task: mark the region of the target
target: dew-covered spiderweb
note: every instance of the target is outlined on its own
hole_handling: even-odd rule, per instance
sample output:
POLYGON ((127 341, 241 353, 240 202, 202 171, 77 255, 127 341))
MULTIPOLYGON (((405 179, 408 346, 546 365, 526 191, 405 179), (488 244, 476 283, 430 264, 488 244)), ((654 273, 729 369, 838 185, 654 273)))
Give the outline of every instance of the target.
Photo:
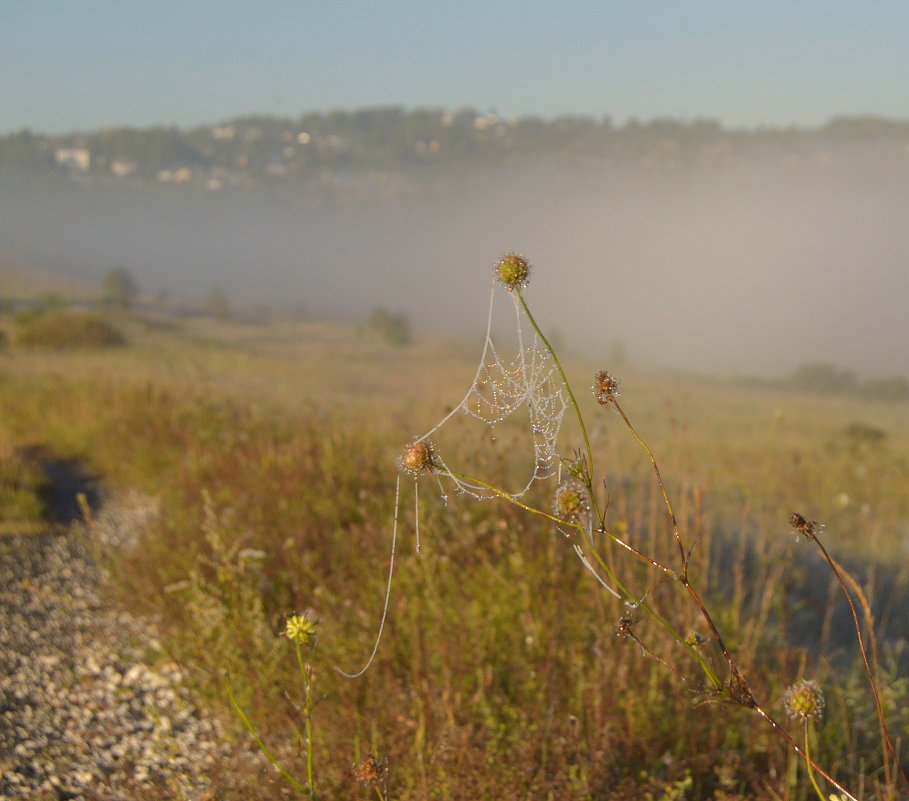
MULTIPOLYGON (((511 418, 526 416, 529 441, 528 452, 533 454, 532 466, 524 482, 509 493, 518 499, 528 491, 535 481, 549 477, 557 471, 561 463, 556 447, 559 432, 568 403, 567 393, 556 365, 548 349, 536 333, 527 338, 522 325, 523 313, 517 292, 508 292, 514 306, 517 353, 509 359, 501 357, 493 340, 493 327, 495 296, 497 288, 495 283, 491 291, 486 334, 479 364, 472 382, 460 403, 448 415, 415 441, 425 441, 437 434, 457 415, 467 415, 490 427, 500 424, 511 418)), ((437 477, 451 479, 458 490, 481 500, 498 496, 482 484, 472 481, 461 473, 448 468, 442 456, 436 456, 437 477)))
MULTIPOLYGON (((569 400, 560 372, 548 348, 535 331, 531 335, 524 330, 525 317, 519 294, 514 291, 507 292, 514 305, 516 353, 508 359, 502 357, 493 340, 494 307, 497 291, 504 291, 494 283, 491 291, 485 339, 479 363, 472 382, 460 403, 424 434, 413 439, 414 443, 429 442, 458 417, 467 416, 490 428, 513 421, 525 424, 519 427, 527 434, 531 465, 517 486, 507 491, 509 497, 517 499, 525 495, 536 482, 559 473, 562 461, 557 450, 558 435, 569 400)), ((450 467, 441 452, 432 450, 432 472, 439 486, 443 500, 447 500, 446 486, 453 484, 455 491, 482 500, 501 497, 502 493, 466 472, 450 467)), ((355 673, 339 672, 350 679, 364 674, 375 657, 387 616, 397 537, 401 474, 396 483, 391 553, 384 605, 376 641, 366 665, 355 673)), ((420 550, 419 529, 418 484, 415 479, 416 529, 416 551, 420 550)))

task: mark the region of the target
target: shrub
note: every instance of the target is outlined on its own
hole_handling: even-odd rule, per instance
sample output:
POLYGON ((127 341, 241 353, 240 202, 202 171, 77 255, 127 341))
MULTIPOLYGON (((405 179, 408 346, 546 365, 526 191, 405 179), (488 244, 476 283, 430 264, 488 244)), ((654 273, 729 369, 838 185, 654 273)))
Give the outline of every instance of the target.
POLYGON ((84 348, 98 348, 122 345, 125 341, 123 334, 106 320, 96 315, 61 312, 39 314, 28 314, 17 319, 18 328, 17 343, 22 346, 58 350, 66 350, 84 348))
POLYGON ((102 305, 106 307, 124 309, 129 308, 133 303, 138 292, 137 283, 129 271, 123 267, 116 267, 105 275, 102 287, 102 305))

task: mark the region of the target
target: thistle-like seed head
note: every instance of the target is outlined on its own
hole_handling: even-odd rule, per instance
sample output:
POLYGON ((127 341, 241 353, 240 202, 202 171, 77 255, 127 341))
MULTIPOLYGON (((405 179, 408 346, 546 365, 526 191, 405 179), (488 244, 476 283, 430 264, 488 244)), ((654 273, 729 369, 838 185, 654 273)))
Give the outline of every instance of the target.
POLYGON ((822 719, 825 707, 825 701, 823 693, 816 682, 803 679, 787 689, 784 695, 784 704, 787 714, 792 718, 806 723, 810 720, 818 721, 822 719))
POLYGON ((420 440, 408 444, 398 458, 398 464, 400 469, 413 475, 419 475, 424 472, 431 471, 435 466, 433 462, 433 447, 428 441, 420 440))
POLYGON ((620 395, 619 390, 620 381, 605 370, 600 370, 595 375, 595 380, 592 388, 595 398, 601 405, 605 405, 611 402, 615 402, 620 395))
POLYGON ((553 515, 569 523, 575 524, 583 522, 588 516, 590 511, 590 503, 587 488, 579 481, 572 479, 561 483, 554 493, 552 507, 553 515))
POLYGON ((494 269, 494 273, 497 280, 510 291, 517 289, 523 289, 529 283, 531 268, 525 256, 518 252, 508 252, 497 263, 494 269))

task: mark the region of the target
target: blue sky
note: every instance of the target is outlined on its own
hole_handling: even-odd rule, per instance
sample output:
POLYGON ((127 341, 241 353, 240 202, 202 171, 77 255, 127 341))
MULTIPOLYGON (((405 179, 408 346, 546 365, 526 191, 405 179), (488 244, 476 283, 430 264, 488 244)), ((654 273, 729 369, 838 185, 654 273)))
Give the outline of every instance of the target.
POLYGON ((611 117, 619 124, 633 116, 709 117, 733 126, 818 125, 839 114, 872 114, 909 119, 909 2, 776 1, 758 3, 699 1, 651 2, 491 0, 358 2, 351 0, 237 2, 229 0, 95 0, 0 0, 0 134, 27 127, 46 134, 124 125, 174 124, 184 126, 211 123, 246 113, 288 113, 381 105, 453 108, 468 106, 509 115, 577 113, 611 117))

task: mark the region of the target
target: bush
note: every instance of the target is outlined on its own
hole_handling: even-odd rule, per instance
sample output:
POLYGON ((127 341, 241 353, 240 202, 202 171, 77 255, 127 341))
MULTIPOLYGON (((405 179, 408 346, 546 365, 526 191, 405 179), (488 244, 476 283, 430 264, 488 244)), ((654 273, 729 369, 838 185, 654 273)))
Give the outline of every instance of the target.
POLYGON ((132 305, 138 292, 138 285, 129 271, 123 267, 116 267, 106 274, 103 281, 101 302, 104 307, 126 309, 132 305))
POLYGON ((61 350, 110 347, 124 344, 125 340, 121 332, 106 320, 96 315, 61 312, 39 314, 29 313, 18 318, 17 343, 21 346, 61 350))
POLYGON ((366 330, 369 335, 378 339, 386 344, 400 346, 410 343, 411 339, 410 325, 409 320, 404 313, 392 314, 383 308, 379 307, 372 311, 366 323, 366 330))

